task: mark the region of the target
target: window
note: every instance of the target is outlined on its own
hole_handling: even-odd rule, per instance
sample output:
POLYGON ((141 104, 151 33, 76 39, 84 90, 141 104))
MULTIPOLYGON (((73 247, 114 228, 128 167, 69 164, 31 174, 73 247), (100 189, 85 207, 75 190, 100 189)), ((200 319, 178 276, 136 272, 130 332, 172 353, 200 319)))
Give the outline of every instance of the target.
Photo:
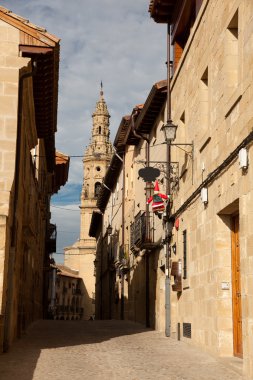
POLYGON ((182 55, 183 51, 191 32, 191 30, 194 24, 202 4, 204 0, 193 0, 190 2, 185 2, 185 5, 175 21, 172 31, 172 42, 174 46, 174 65, 173 69, 175 71, 179 61, 182 55))
POLYGON ((99 126, 98 131, 99 134, 101 134, 101 126, 99 126))
POLYGON ((89 184, 86 184, 85 188, 84 189, 84 197, 87 198, 89 197, 89 184))
POLYGON ((183 279, 187 279, 187 232, 185 229, 183 232, 183 279))
POLYGON ((100 182, 96 182, 95 184, 94 195, 96 197, 98 197, 101 186, 101 183, 100 182))
MULTIPOLYGON (((189 160, 189 155, 184 153, 183 151, 179 152, 178 152, 180 159, 179 158, 181 168, 180 175, 180 180, 181 178, 184 182, 186 179, 186 174, 188 170, 189 160)), ((185 110, 181 115, 179 124, 179 128, 180 134, 179 136, 181 141, 185 141, 189 139, 186 137, 186 133, 185 114, 185 110)))
POLYGON ((225 50, 226 54, 225 58, 226 74, 225 72, 226 77, 226 81, 227 89, 229 89, 229 95, 232 95, 233 91, 237 86, 239 81, 238 75, 239 69, 239 54, 238 31, 238 10, 234 15, 229 24, 226 31, 225 50))
POLYGON ((208 96, 209 98, 208 89, 208 68, 206 68, 201 78, 200 85, 200 111, 199 109, 200 114, 201 128, 205 130, 207 129, 208 125, 208 119, 209 107, 208 100, 209 102, 208 96))

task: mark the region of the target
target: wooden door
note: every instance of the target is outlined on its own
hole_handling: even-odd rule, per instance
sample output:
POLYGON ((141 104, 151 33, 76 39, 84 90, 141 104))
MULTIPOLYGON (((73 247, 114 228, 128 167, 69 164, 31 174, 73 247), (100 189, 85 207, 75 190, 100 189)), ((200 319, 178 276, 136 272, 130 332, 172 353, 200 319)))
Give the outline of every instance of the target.
POLYGON ((242 339, 242 317, 241 294, 241 290, 240 267, 240 257, 239 234, 239 215, 232 217, 232 292, 233 314, 233 337, 234 351, 234 355, 242 358, 243 354, 242 339))

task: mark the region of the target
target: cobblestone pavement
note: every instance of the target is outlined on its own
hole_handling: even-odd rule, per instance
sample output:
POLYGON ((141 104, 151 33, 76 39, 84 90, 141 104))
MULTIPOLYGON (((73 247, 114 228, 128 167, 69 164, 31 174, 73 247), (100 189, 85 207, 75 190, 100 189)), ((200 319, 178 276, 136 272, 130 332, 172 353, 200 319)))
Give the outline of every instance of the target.
POLYGON ((225 361, 217 360, 211 356, 185 343, 165 337, 163 333, 146 329, 141 325, 135 323, 123 321, 52 321, 42 320, 32 325, 24 337, 13 344, 9 352, 0 356, 0 380, 7 380, 82 380, 119 380, 161 380, 238 380, 242 379, 240 372, 225 361))

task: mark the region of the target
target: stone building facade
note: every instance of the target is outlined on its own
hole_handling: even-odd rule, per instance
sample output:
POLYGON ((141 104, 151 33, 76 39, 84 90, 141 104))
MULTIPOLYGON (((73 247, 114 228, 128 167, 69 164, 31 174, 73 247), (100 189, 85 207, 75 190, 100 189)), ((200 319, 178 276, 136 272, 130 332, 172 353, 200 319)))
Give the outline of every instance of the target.
POLYGON ((91 141, 84 154, 83 163, 83 182, 81 195, 80 216, 80 238, 73 246, 65 248, 65 258, 64 262, 66 266, 79 271, 79 275, 83 280, 84 286, 83 309, 84 307, 83 319, 88 319, 95 313, 95 288, 94 265, 96 246, 96 240, 89 236, 89 229, 92 213, 97 208, 96 204, 101 185, 111 158, 112 152, 112 146, 109 139, 110 132, 109 129, 109 121, 110 117, 104 97, 101 83, 101 89, 99 99, 96 104, 96 108, 92 115, 93 124, 92 129, 91 141))
MULTIPOLYGON (((117 151, 113 156, 104 180, 104 184, 99 195, 97 206, 103 214, 93 213, 90 229, 90 234, 97 238, 96 279, 96 315, 102 319, 111 318, 129 319, 163 331, 165 327, 164 316, 165 282, 165 258, 162 240, 164 236, 164 226, 163 221, 153 214, 151 207, 147 205, 147 200, 153 193, 153 187, 151 183, 146 183, 141 179, 139 171, 144 168, 147 162, 153 162, 165 155, 165 147, 158 132, 163 124, 167 87, 167 81, 160 81, 153 86, 145 103, 134 108, 131 115, 123 117, 114 141, 114 145, 117 151)), ((164 166, 159 183, 161 192, 166 194, 166 185, 163 180, 164 166)))
POLYGON ((54 137, 56 132, 58 83, 59 39, 19 16, 0 6, 0 222, 0 350, 6 351, 15 338, 20 337, 30 323, 43 316, 43 308, 45 300, 43 296, 45 272, 43 270, 49 267, 49 255, 52 251, 53 233, 50 222, 50 196, 57 191, 67 180, 68 173, 69 157, 59 153, 63 159, 57 163, 54 137))
MULTIPOLYGON (((222 357, 234 357, 238 362, 242 360, 244 376, 248 379, 253 379, 252 314, 253 286, 252 282, 253 270, 251 249, 252 233, 251 229, 252 207, 252 141, 253 111, 251 95, 253 82, 252 71, 253 56, 252 51, 253 38, 252 25, 253 4, 238 0, 220 2, 213 0, 186 2, 161 1, 151 0, 149 10, 156 23, 171 23, 171 39, 174 49, 173 71, 170 88, 171 115, 173 122, 177 127, 177 135, 170 149, 170 175, 162 162, 168 162, 168 154, 161 129, 168 120, 166 98, 162 100, 163 86, 156 84, 152 89, 143 106, 134 109, 130 116, 122 120, 114 144, 123 162, 116 161, 117 177, 122 185, 122 207, 118 210, 111 207, 118 192, 116 183, 111 194, 103 187, 97 204, 103 214, 100 228, 95 222, 97 215, 93 215, 90 232, 99 241, 107 245, 112 258, 109 266, 101 257, 101 251, 97 250, 97 281, 101 279, 100 266, 112 273, 113 285, 100 287, 100 298, 108 306, 103 306, 101 316, 106 318, 109 310, 115 310, 111 317, 128 318, 165 331, 171 338, 179 339, 222 357), (146 200, 153 188, 141 181, 139 170, 142 164, 160 168, 159 184, 162 192, 167 193, 166 180, 170 181, 170 193, 173 201, 169 203, 165 215, 160 219, 145 206, 146 200), (115 252, 111 254, 110 243, 114 239, 118 239, 118 244, 114 243, 115 252), (118 295, 115 300, 108 292, 116 289, 118 295), (126 252, 130 253, 126 268, 122 258, 126 258, 126 252), (108 214, 112 229, 108 233, 108 214)), ((111 164, 105 179, 105 184, 112 184, 111 164)))
MULTIPOLYGON (((172 243, 176 245, 175 260, 181 259, 183 265, 182 280, 182 291, 179 298, 175 293, 172 297, 172 332, 176 334, 180 325, 184 338, 220 356, 230 356, 234 355, 243 359, 245 376, 253 377, 252 362, 252 345, 250 334, 253 318, 251 305, 252 299, 252 265, 250 243, 252 236, 250 229, 252 185, 251 187, 252 125, 253 117, 250 93, 253 83, 250 75, 253 56, 251 49, 253 39, 252 28, 252 4, 241 1, 226 1, 221 4, 215 1, 203 1, 192 28, 187 30, 189 37, 182 46, 183 51, 172 80, 172 112, 173 120, 178 126, 178 136, 176 141, 190 142, 194 140, 194 151, 193 162, 188 164, 187 170, 180 181, 178 193, 175 197, 172 211, 179 225, 173 236, 172 243), (242 155, 247 155, 248 159, 242 162, 242 155), (208 192, 208 199, 204 198, 208 192)), ((185 158, 184 154, 173 151, 175 159, 183 167, 185 158)), ((180 30, 174 30, 174 41, 180 41, 180 30)))
POLYGON ((48 313, 48 317, 57 320, 78 320, 82 319, 83 314, 82 299, 83 296, 82 291, 82 279, 78 276, 78 271, 72 270, 64 265, 56 264, 52 264, 51 267, 49 283, 48 290, 48 302, 49 306, 48 313))

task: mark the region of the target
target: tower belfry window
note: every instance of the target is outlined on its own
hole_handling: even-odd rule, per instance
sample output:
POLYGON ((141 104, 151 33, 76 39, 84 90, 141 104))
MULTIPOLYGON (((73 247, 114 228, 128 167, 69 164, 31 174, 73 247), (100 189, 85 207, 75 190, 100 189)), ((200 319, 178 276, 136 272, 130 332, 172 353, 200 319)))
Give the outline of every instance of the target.
POLYGON ((99 126, 98 131, 100 135, 101 133, 101 126, 99 126))
POLYGON ((96 182, 95 184, 94 195, 96 198, 98 197, 101 186, 101 183, 100 182, 96 182))

